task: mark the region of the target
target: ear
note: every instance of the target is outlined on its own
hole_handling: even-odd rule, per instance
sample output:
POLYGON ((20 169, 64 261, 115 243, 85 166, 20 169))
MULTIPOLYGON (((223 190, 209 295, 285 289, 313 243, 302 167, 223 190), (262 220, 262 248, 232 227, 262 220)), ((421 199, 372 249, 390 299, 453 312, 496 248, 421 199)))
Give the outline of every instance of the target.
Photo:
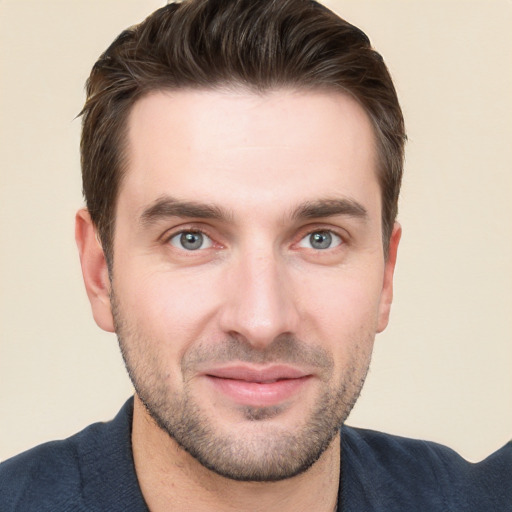
POLYGON ((381 295, 377 328, 378 333, 382 332, 387 326, 389 321, 390 311, 393 298, 393 279, 396 262, 398 247, 402 232, 400 224, 395 222, 389 243, 388 254, 385 264, 384 271, 383 285, 381 295))
POLYGON ((83 277, 87 293, 91 306, 94 318, 98 326, 104 330, 110 332, 114 332, 114 325, 110 302, 110 283, 105 256, 97 235, 96 229, 91 219, 89 212, 85 209, 82 209, 77 212, 75 219, 75 239, 78 247, 83 277))

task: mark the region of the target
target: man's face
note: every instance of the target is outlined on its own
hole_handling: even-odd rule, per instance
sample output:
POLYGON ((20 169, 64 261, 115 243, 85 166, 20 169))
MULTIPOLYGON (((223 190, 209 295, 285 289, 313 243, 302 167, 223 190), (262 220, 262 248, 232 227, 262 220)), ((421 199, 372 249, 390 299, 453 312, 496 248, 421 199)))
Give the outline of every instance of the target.
POLYGON ((369 119, 356 101, 340 93, 279 91, 259 95, 244 91, 183 91, 151 94, 136 103, 129 118, 127 171, 118 198, 112 281, 112 306, 115 325, 125 360, 140 399, 156 422, 203 465, 226 477, 242 480, 279 480, 307 470, 330 444, 358 396, 368 368, 375 333, 385 328, 391 297, 392 262, 384 261, 381 231, 381 197, 376 175, 375 139, 369 119))

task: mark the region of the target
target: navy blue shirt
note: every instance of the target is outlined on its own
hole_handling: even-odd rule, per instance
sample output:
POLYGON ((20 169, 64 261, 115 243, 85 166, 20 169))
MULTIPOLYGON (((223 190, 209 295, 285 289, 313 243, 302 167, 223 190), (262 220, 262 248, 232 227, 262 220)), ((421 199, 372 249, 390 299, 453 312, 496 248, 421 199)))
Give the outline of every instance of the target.
MULTIPOLYGON (((477 464, 467 462, 450 449, 433 443, 407 439, 367 430, 342 427, 341 446, 342 462, 338 510, 345 512, 451 512, 455 511, 494 512, 512 512, 512 442, 490 457, 477 464)), ((112 422, 94 424, 66 440, 47 443, 10 459, 0 465, 0 512, 148 512, 137 481, 131 450, 131 429, 134 399, 130 399, 112 422)))

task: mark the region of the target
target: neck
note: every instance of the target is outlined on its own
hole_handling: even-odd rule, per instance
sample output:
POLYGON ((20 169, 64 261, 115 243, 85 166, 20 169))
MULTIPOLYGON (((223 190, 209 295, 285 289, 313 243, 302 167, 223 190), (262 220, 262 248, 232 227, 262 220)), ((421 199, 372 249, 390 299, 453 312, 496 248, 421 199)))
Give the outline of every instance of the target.
POLYGON ((207 469, 181 448, 177 444, 168 434, 160 429, 149 415, 137 396, 135 395, 132 436, 132 443, 136 474, 145 500, 151 512, 162 512, 171 509, 177 512, 193 511, 198 512, 212 511, 223 512, 244 510, 250 512, 289 512, 312 511, 331 512, 335 509, 338 495, 340 463, 339 436, 335 438, 329 447, 309 470, 297 476, 277 482, 239 482, 221 476, 207 469))

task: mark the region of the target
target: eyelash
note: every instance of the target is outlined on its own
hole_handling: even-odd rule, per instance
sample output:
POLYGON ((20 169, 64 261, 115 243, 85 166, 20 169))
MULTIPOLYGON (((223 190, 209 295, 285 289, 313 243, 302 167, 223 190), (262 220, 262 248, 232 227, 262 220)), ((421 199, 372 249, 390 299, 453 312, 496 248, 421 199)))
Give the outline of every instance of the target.
MULTIPOLYGON (((191 249, 187 250, 182 245, 181 249, 182 249, 188 252, 193 252, 206 249, 211 247, 215 243, 211 237, 203 231, 199 230, 194 230, 188 229, 190 230, 182 230, 172 234, 171 236, 167 237, 167 242, 175 247, 180 248, 177 246, 172 243, 173 239, 179 237, 183 237, 183 235, 200 235, 205 238, 208 242, 208 247, 203 248, 199 247, 195 249, 191 249)), ((203 239, 201 246, 205 241, 203 239)))
MULTIPOLYGON (((313 228, 306 228, 302 230, 298 237, 298 240, 291 245, 301 247, 305 249, 314 250, 318 252, 322 252, 336 249, 347 244, 348 238, 347 234, 341 234, 339 230, 335 230, 330 227, 320 226, 316 226, 313 228), (334 247, 328 247, 324 249, 318 248, 301 246, 300 244, 316 233, 325 233, 330 234, 336 244, 334 247)), ((174 231, 163 239, 164 243, 171 245, 185 252, 191 253, 203 251, 212 247, 222 248, 224 246, 216 242, 214 237, 209 234, 208 231, 202 228, 192 227, 188 228, 183 228, 178 231, 174 231), (204 248, 190 249, 188 250, 183 247, 178 247, 171 243, 172 240, 185 234, 198 234, 204 236, 210 241, 210 245, 204 248)))
POLYGON ((337 248, 345 243, 344 239, 337 233, 331 229, 316 229, 311 231, 301 238, 298 243, 299 247, 316 250, 321 252, 337 248), (311 239, 315 234, 320 235, 323 237, 327 236, 326 238, 330 247, 320 248, 311 247, 313 240, 311 239), (301 245, 304 243, 309 243, 310 247, 305 246, 307 245, 301 245), (333 242, 334 246, 330 246, 333 242))

